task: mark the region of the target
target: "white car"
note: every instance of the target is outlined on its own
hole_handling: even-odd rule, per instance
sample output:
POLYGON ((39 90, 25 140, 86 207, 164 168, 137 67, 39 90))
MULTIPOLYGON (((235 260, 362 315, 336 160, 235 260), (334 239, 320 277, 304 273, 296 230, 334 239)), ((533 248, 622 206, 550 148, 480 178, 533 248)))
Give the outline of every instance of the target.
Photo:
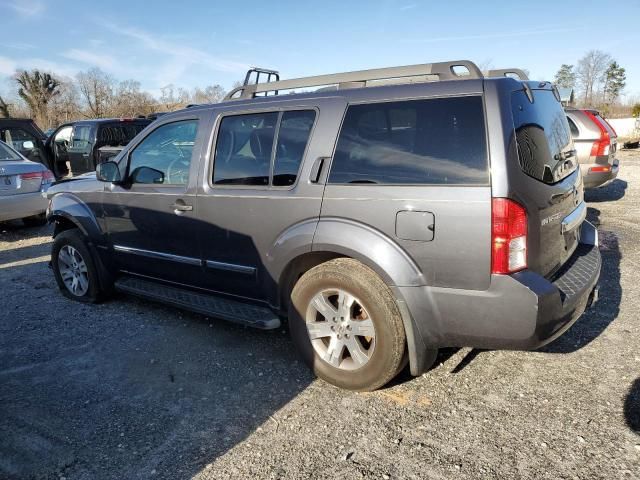
POLYGON ((29 160, 5 143, 0 140, 0 222, 9 220, 22 219, 26 226, 43 225, 46 221, 45 213, 47 206, 47 200, 43 194, 55 179, 53 173, 43 165, 29 160))

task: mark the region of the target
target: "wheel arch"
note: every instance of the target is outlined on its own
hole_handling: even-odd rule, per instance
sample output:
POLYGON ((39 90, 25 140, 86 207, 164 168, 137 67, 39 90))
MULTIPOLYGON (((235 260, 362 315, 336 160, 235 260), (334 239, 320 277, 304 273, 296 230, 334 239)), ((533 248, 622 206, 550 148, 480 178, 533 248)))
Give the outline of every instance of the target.
POLYGON ((308 270, 327 261, 340 257, 352 258, 359 261, 376 272, 391 289, 401 314, 406 335, 410 366, 412 375, 419 375, 429 366, 432 353, 427 350, 420 331, 409 310, 397 286, 419 286, 425 284, 425 278, 421 270, 398 244, 381 232, 361 223, 339 218, 321 219, 316 225, 311 248, 299 249, 298 254, 285 262, 276 277, 278 288, 277 304, 283 313, 287 310, 290 295, 297 280, 308 270))
POLYGON ((50 223, 55 223, 53 238, 63 231, 73 228, 77 228, 92 242, 101 243, 103 232, 94 214, 86 204, 73 194, 67 193, 57 194, 50 198, 50 204, 47 218, 50 223))

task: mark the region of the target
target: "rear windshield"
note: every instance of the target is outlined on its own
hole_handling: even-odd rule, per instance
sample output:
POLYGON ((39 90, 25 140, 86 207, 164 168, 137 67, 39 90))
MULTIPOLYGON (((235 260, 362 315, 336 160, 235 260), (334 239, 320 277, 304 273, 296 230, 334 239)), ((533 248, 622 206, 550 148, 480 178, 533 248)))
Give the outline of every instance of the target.
POLYGON ((139 133, 147 126, 147 124, 125 123, 115 123, 113 124, 106 124, 99 129, 98 136, 98 142, 103 146, 107 145, 112 146, 126 145, 139 133))
POLYGON ((0 161, 9 161, 22 160, 22 159, 19 155, 6 145, 2 142, 0 142, 0 161))
POLYGON ((552 184, 561 180, 570 174, 575 170, 576 161, 572 151, 573 147, 569 125, 561 104, 556 98, 551 90, 530 90, 533 96, 533 103, 529 99, 524 89, 512 93, 512 111, 520 166, 526 174, 545 183, 552 184))

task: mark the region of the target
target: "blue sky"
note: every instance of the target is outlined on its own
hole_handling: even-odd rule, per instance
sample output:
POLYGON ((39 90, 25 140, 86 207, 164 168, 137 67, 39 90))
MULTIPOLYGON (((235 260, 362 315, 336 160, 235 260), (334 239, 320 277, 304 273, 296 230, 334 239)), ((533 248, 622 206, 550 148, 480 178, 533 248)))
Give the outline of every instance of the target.
POLYGON ((528 2, 436 1, 402 0, 339 1, 327 0, 306 5, 301 1, 159 1, 147 2, 111 0, 107 2, 23 0, 0 0, 2 31, 0 38, 0 93, 8 90, 10 76, 16 68, 40 68, 68 76, 96 65, 121 80, 132 78, 140 81, 144 89, 154 93, 168 84, 186 88, 219 83, 228 88, 243 77, 248 64, 277 68, 284 78, 357 69, 457 59, 468 59, 495 67, 519 67, 528 69, 534 78, 551 79, 561 63, 575 63, 588 49, 599 49, 609 52, 627 69, 627 95, 640 96, 640 0, 616 0, 614 8, 605 2, 564 0, 528 2))

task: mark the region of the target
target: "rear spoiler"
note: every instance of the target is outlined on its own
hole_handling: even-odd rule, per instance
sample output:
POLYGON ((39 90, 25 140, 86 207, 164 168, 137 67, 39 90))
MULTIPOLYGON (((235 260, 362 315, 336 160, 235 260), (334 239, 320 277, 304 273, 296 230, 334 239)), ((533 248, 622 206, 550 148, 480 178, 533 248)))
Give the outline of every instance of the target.
POLYGON ((518 80, 525 81, 529 80, 527 73, 521 69, 517 68, 507 68, 505 69, 499 69, 489 70, 486 75, 488 77, 511 77, 516 76, 518 80))

